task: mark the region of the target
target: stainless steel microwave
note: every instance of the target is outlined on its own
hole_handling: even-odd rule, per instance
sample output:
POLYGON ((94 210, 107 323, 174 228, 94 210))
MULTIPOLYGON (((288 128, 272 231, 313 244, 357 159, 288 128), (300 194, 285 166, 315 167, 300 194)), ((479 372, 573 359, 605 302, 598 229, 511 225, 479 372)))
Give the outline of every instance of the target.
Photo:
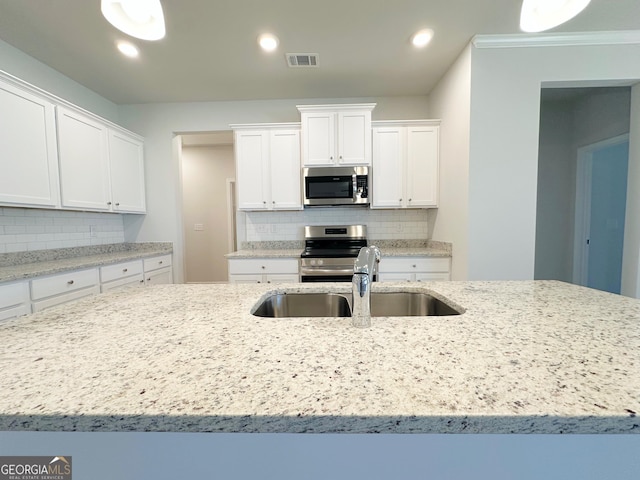
POLYGON ((366 206, 370 205, 370 168, 365 166, 355 166, 353 167, 313 167, 303 168, 304 198, 304 206, 347 206, 351 205, 366 206))

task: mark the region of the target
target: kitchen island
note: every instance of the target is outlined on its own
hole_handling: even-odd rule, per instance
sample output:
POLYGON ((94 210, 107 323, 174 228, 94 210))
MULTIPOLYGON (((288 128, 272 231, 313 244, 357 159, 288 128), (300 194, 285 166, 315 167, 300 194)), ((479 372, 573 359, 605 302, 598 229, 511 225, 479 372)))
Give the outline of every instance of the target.
POLYGON ((395 283, 374 284, 374 291, 429 291, 464 311, 462 315, 423 317, 373 317, 371 329, 352 328, 350 318, 262 318, 250 314, 259 300, 272 292, 327 291, 348 293, 350 284, 232 285, 167 285, 110 292, 0 324, 3 347, 0 356, 0 431, 27 431, 312 432, 325 433, 640 433, 640 301, 554 281, 520 282, 437 282, 417 284, 395 283))

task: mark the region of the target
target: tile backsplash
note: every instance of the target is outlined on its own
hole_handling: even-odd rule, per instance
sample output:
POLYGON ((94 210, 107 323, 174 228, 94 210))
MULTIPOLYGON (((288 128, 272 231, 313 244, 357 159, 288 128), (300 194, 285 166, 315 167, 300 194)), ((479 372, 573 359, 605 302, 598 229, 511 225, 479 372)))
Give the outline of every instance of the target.
POLYGON ((1 207, 0 212, 0 253, 6 253, 72 247, 120 243, 124 243, 124 228, 122 215, 105 213, 50 210, 1 207))
POLYGON ((245 240, 249 242, 263 241, 296 240, 303 240, 303 225, 339 225, 362 224, 367 225, 367 234, 370 239, 429 239, 429 210, 420 209, 410 210, 381 210, 335 207, 337 208, 312 208, 301 211, 273 212, 247 212, 238 216, 238 231, 246 236, 245 240))

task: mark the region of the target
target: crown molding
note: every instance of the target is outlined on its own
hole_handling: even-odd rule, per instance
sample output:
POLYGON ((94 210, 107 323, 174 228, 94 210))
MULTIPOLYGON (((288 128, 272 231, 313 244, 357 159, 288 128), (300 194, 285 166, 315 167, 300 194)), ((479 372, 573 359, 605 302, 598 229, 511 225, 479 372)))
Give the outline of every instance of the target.
POLYGON ((472 43, 475 48, 504 48, 537 47, 580 46, 613 45, 627 45, 640 44, 640 30, 629 30, 627 31, 578 32, 530 34, 494 35, 477 35, 473 37, 472 43))

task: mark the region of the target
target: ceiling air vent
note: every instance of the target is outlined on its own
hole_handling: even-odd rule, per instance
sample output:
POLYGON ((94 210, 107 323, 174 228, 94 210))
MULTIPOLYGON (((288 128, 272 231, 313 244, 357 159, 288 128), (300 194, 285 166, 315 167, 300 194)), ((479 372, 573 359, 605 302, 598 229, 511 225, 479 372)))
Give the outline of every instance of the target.
POLYGON ((319 62, 318 61, 318 54, 292 53, 287 53, 286 55, 288 66, 297 68, 300 67, 318 67, 319 62))

